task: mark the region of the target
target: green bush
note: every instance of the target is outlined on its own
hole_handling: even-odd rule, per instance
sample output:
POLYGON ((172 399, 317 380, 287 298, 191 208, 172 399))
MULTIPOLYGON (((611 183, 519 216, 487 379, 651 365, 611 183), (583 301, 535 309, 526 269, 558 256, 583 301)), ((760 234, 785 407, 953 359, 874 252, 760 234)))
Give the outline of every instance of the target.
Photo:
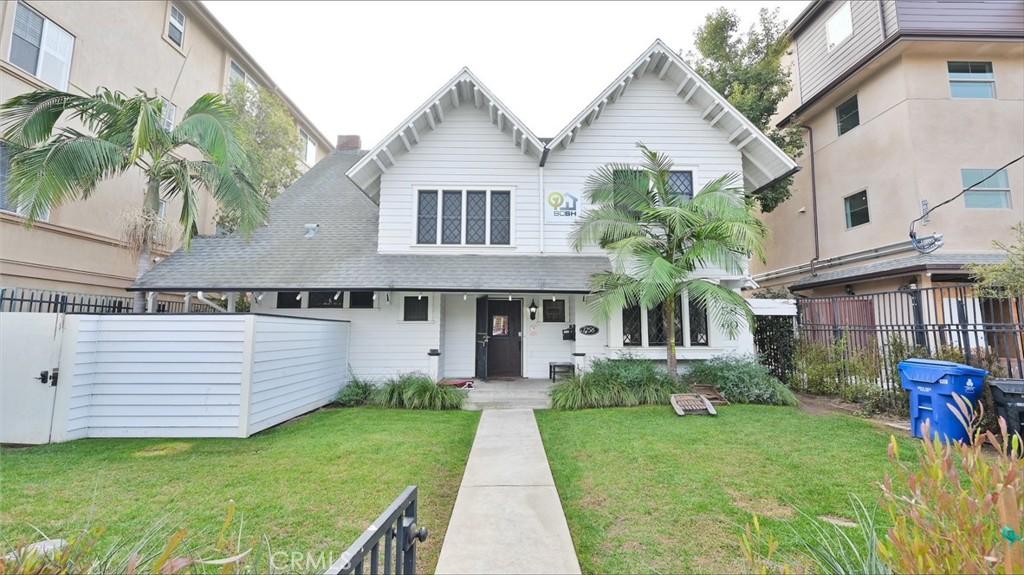
POLYGON ((413 378, 404 391, 403 398, 406 409, 443 410, 460 409, 465 398, 467 392, 448 386, 441 385, 424 376, 413 378))
POLYGON ((797 405, 798 401, 792 392, 753 358, 724 356, 701 362, 695 363, 687 374, 683 377, 683 381, 690 386, 701 385, 714 386, 729 402, 777 405, 797 405))
POLYGON ((670 395, 679 389, 679 383, 655 361, 626 357, 616 359, 600 359, 593 362, 589 371, 561 381, 551 390, 552 406, 556 409, 576 409, 629 406, 667 403, 670 395))
POLYGON ((447 386, 440 385, 424 374, 411 373, 402 375, 387 381, 375 392, 374 403, 385 408, 438 410, 455 409, 460 409, 466 396, 466 392, 447 386))
POLYGON ((344 407, 353 407, 366 405, 371 403, 376 388, 372 383, 353 377, 348 385, 342 389, 336 401, 336 403, 344 407))

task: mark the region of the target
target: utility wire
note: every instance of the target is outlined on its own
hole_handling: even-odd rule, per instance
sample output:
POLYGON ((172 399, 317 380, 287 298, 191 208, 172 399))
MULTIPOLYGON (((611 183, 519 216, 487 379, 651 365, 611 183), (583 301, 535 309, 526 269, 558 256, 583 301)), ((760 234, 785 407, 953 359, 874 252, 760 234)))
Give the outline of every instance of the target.
POLYGON ((927 254, 933 252, 943 245, 941 235, 924 241, 918 239, 916 232, 916 225, 921 221, 928 217, 931 213, 941 207, 950 203, 960 197, 964 194, 990 179, 1003 170, 1015 163, 1024 159, 1024 155, 1021 155, 998 168, 994 170, 986 177, 963 189, 955 195, 931 207, 925 211, 917 218, 912 221, 910 226, 909 235, 912 244, 919 252, 927 254))

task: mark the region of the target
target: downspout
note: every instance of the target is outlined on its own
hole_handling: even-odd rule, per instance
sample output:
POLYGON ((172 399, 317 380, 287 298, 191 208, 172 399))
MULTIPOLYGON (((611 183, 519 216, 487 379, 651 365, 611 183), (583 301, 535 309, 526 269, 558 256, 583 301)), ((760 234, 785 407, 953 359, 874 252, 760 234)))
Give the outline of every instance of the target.
POLYGON ((817 201, 815 159, 814 152, 813 129, 808 125, 801 125, 808 133, 808 142, 810 166, 811 193, 814 248, 814 256, 810 263, 811 267, 812 275, 817 275, 814 266, 820 257, 819 231, 817 201))
POLYGON ((545 221, 546 201, 544 187, 544 169, 542 165, 538 167, 538 184, 541 210, 540 211, 539 234, 539 252, 544 254, 545 248, 545 221))

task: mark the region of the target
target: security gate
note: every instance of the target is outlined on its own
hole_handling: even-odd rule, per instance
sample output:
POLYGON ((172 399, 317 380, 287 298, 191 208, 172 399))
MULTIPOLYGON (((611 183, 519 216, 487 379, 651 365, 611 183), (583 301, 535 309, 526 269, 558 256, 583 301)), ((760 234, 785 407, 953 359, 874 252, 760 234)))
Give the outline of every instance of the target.
POLYGON ((11 444, 44 444, 50 442, 57 386, 60 382, 58 367, 63 328, 63 314, 49 313, 0 313, 0 443, 11 444))
POLYGON ((416 544, 425 541, 428 535, 427 529, 417 526, 417 508, 418 490, 416 486, 409 486, 403 492, 370 526, 327 571, 325 575, 335 575, 362 574, 367 571, 370 575, 382 573, 386 575, 411 575, 417 573, 416 564, 416 544))

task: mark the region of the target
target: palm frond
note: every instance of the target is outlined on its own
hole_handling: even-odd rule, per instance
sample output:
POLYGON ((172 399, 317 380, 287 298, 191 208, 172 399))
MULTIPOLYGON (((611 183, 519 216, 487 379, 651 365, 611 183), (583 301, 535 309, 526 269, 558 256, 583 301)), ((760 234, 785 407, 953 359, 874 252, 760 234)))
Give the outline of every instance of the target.
POLYGON ((8 185, 8 192, 11 203, 28 212, 29 222, 34 220, 48 211, 70 200, 88 198, 99 180, 124 172, 132 164, 128 161, 126 149, 113 143, 66 128, 60 131, 55 138, 34 147, 20 149, 12 154, 8 185))
POLYGON ((714 320, 726 333, 731 338, 735 338, 741 329, 746 326, 752 325, 753 319, 753 313, 746 299, 734 290, 704 279, 693 279, 683 283, 689 299, 703 306, 714 320))
POLYGON ((135 123, 132 129, 132 147, 129 155, 130 161, 135 162, 147 154, 154 155, 157 149, 165 147, 167 143, 167 135, 161 124, 160 103, 154 99, 142 96, 131 99, 127 111, 134 114, 135 123))
POLYGON ((0 125, 3 131, 3 139, 23 147, 31 147, 46 141, 52 136, 55 124, 65 112, 74 111, 90 104, 90 98, 56 90, 43 90, 17 95, 0 105, 0 125))
POLYGON ((243 166, 246 161, 236 135, 237 125, 235 111, 220 94, 204 94, 186 112, 182 120, 172 133, 172 140, 177 144, 187 144, 195 147, 213 162, 222 167, 243 166))
POLYGON ((570 240, 574 248, 578 251, 582 250, 586 245, 603 244, 617 241, 623 238, 645 234, 645 230, 639 222, 639 218, 636 213, 621 209, 613 205, 600 205, 589 211, 584 215, 570 233, 570 240))

